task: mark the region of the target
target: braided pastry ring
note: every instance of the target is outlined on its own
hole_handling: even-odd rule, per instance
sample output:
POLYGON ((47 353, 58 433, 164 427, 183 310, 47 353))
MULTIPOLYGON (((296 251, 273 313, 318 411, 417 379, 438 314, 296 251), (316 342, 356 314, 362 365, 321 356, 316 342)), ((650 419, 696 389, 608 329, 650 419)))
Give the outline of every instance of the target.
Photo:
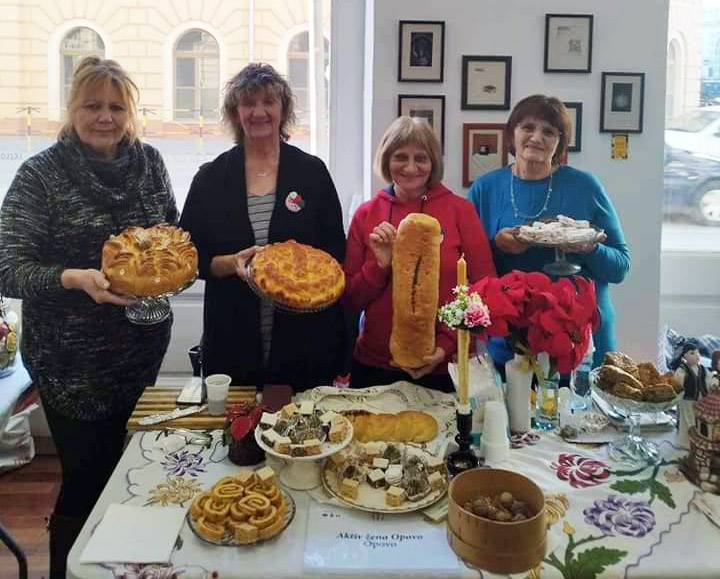
POLYGON ((195 528, 199 535, 211 540, 218 541, 222 540, 225 534, 225 527, 223 524, 208 520, 206 517, 200 517, 195 523, 195 528))
POLYGON ((218 501, 212 497, 207 501, 205 502, 203 508, 205 520, 217 523, 222 523, 228 516, 230 507, 230 503, 222 501, 218 501))
POLYGON ((212 496, 215 500, 224 502, 233 501, 243 496, 244 488, 235 482, 227 482, 221 485, 217 484, 212 487, 212 496))
POLYGON ((269 512, 266 514, 253 517, 250 517, 248 522, 253 525, 258 527, 258 528, 262 529, 271 525, 278 519, 278 511, 276 507, 270 506, 269 512))
POLYGON ((204 515, 204 504, 210 499, 211 495, 209 491, 206 491, 199 494, 194 498, 190 508, 190 514, 193 519, 197 519, 204 515))

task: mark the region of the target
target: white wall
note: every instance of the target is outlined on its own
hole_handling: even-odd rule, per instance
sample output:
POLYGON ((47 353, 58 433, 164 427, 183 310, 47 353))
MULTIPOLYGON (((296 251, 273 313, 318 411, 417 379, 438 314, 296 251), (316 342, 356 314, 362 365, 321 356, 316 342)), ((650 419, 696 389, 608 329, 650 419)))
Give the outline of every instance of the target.
POLYGON ((569 163, 576 167, 594 172, 605 184, 619 214, 632 254, 632 271, 622 284, 613 288, 612 293, 618 316, 617 331, 619 347, 634 356, 654 358, 658 317, 663 141, 668 0, 606 0, 602 2, 587 0, 447 0, 440 2, 418 2, 414 0, 374 1, 374 54, 372 134, 370 146, 374 149, 383 131, 396 115, 398 93, 441 94, 446 95, 446 184, 457 193, 467 195, 461 184, 462 122, 505 122, 508 111, 460 111, 461 55, 512 55, 511 106, 525 96, 535 93, 551 94, 564 101, 583 101, 582 152, 570 154, 569 163), (628 161, 610 160, 610 135, 599 131, 601 71, 645 72, 644 133, 630 135, 628 161), (586 13, 594 15, 592 74, 547 74, 542 71, 545 13, 586 13), (397 81, 398 22, 402 20, 442 20, 446 21, 445 79, 443 83, 401 83, 397 81))

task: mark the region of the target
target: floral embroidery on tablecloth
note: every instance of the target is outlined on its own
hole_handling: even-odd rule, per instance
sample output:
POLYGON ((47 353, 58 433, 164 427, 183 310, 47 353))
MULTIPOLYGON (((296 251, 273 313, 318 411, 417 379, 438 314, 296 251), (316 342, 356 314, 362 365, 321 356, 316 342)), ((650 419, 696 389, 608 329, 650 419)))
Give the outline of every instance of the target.
POLYGON ((656 521, 655 515, 647 503, 640 501, 634 501, 614 495, 609 495, 608 499, 599 499, 594 501, 594 505, 584 510, 585 521, 593 525, 608 535, 616 533, 631 537, 643 537, 655 527, 656 521))
POLYGON ((511 436, 510 441, 512 449, 517 449, 522 448, 526 446, 532 446, 537 444, 541 440, 541 436, 535 432, 525 432, 527 433, 516 434, 511 436))
POLYGON ((111 567, 114 579, 207 579, 217 575, 215 571, 210 575, 205 568, 197 565, 188 565, 176 567, 171 564, 143 564, 128 563, 124 564, 117 564, 107 565, 111 567))
POLYGON ((603 483, 609 478, 610 474, 609 467, 604 463, 598 460, 576 454, 561 453, 558 458, 557 462, 551 463, 551 468, 556 471, 557 476, 561 480, 568 481, 573 488, 585 488, 595 486, 603 483))
POLYGON ((561 493, 555 494, 547 494, 545 497, 545 503, 547 522, 548 526, 554 524, 564 517, 570 505, 569 500, 565 494, 561 493))
POLYGON ((188 501, 192 499, 197 493, 202 492, 199 482, 194 479, 187 479, 180 477, 168 477, 166 482, 158 484, 154 489, 150 490, 149 495, 145 505, 160 504, 165 507, 171 504, 176 504, 182 506, 188 501))
POLYGON ((196 476, 200 473, 206 473, 205 460, 200 453, 193 453, 187 450, 182 450, 174 453, 167 454, 161 463, 164 468, 168 471, 170 475, 179 476, 189 475, 196 476))
POLYGON ((664 471, 663 475, 666 481, 670 483, 676 483, 683 482, 687 480, 683 473, 676 469, 669 469, 664 471))

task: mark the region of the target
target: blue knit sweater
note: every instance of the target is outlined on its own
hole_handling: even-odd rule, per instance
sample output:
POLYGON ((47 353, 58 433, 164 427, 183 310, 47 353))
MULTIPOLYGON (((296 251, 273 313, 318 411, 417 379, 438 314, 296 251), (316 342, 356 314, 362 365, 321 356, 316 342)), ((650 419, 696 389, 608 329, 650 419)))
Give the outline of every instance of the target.
MULTIPOLYGON (((597 300, 601 321, 593 336, 595 347, 593 366, 601 365, 605 352, 616 349, 615 332, 615 314, 608 287, 608 283, 621 283, 630 268, 629 251, 615 210, 601 182, 592 174, 566 166, 560 166, 552 176, 552 189, 546 209, 534 219, 562 214, 578 219, 584 219, 605 231, 607 239, 603 244, 598 244, 592 252, 584 254, 567 254, 567 260, 582 266, 580 274, 595 281, 597 300)), ((477 178, 470 189, 469 198, 479 214, 492 248, 498 275, 502 275, 514 269, 525 271, 541 270, 544 265, 554 260, 554 250, 545 248, 532 247, 523 253, 515 255, 501 252, 493 240, 500 229, 519 225, 532 220, 526 217, 515 217, 510 195, 511 167, 503 167, 477 178)), ((526 180, 514 177, 513 189, 518 212, 522 215, 536 215, 544 205, 547 195, 550 177, 539 180, 526 180)), ((502 364, 512 356, 504 341, 493 340, 488 346, 494 361, 502 364)))

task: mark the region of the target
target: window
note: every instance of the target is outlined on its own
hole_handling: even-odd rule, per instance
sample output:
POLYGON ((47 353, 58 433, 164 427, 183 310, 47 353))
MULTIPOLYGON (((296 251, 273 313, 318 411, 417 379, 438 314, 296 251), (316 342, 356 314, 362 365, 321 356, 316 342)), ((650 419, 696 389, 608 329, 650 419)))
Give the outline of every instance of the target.
POLYGON ((63 39, 60 46, 60 55, 61 61, 60 66, 62 83, 61 86, 61 107, 65 107, 70 91, 73 75, 80 61, 87 56, 97 56, 103 58, 105 51, 105 47, 103 42, 99 35, 92 29, 85 27, 78 27, 69 31, 63 39))
MULTIPOLYGON (((306 126, 310 125, 310 96, 309 92, 311 84, 309 76, 310 72, 309 59, 309 33, 305 31, 295 35, 289 44, 287 56, 288 61, 287 76, 290 85, 296 98, 298 124, 306 126)), ((323 106, 328 107, 327 99, 329 94, 328 86, 329 43, 326 37, 323 42, 325 91, 326 100, 323 106)))
POLYGON ((196 120, 202 117, 214 117, 218 111, 219 99, 219 52, 217 42, 213 36, 203 30, 191 30, 183 35, 177 42, 175 53, 175 90, 174 119, 179 120, 196 120))

